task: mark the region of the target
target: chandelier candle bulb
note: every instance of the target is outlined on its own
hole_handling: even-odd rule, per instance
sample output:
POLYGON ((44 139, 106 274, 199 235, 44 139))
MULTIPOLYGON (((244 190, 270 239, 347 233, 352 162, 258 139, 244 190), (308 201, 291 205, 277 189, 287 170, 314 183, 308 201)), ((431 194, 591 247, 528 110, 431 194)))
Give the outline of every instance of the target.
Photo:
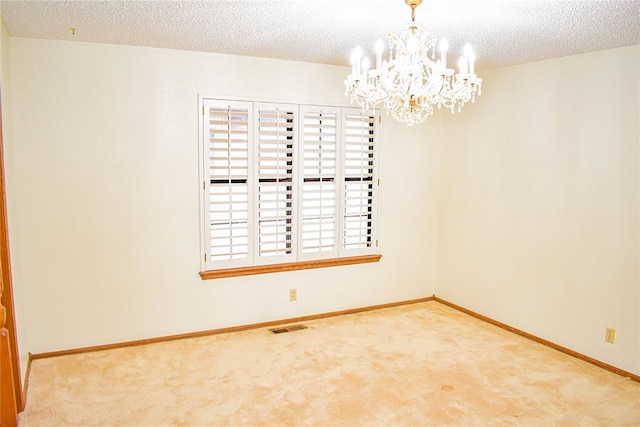
POLYGON ((366 81, 368 80, 368 72, 370 65, 370 61, 368 57, 363 57, 361 65, 362 69, 361 71, 363 76, 363 80, 366 81))
POLYGON ((384 48, 382 40, 378 40, 376 43, 376 69, 380 70, 382 66, 382 56, 383 48, 384 48))
POLYGON ((355 77, 360 74, 360 70, 359 68, 362 55, 362 51, 359 45, 354 50, 351 57, 352 67, 352 75, 355 77))
POLYGON ((447 59, 448 41, 444 38, 442 38, 440 42, 441 63, 443 68, 446 69, 447 67, 447 59))
POLYGON ((475 70, 474 66, 475 62, 475 54, 471 50, 469 57, 469 65, 470 73, 471 75, 475 75, 475 70))
POLYGON ((468 62, 468 64, 469 74, 473 75, 474 73, 474 69, 475 55, 470 45, 467 43, 464 48, 463 53, 464 56, 468 62))
POLYGON ((461 56, 458 61, 459 73, 462 77, 467 74, 467 62, 465 57, 463 56, 461 56))

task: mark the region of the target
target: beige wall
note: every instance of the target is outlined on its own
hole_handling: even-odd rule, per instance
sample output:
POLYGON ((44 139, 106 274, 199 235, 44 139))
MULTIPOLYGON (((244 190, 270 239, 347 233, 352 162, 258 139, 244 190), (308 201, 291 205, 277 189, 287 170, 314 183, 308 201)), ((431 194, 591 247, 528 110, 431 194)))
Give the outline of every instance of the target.
MULTIPOLYGON (((9 34, 0 16, 0 86, 2 90, 2 115, 3 137, 4 143, 3 152, 6 159, 11 150, 7 143, 12 137, 12 95, 10 64, 10 56, 11 46, 9 34)), ((23 378, 22 384, 25 384, 25 378, 28 355, 26 348, 22 343, 24 335, 26 337, 26 327, 21 327, 25 323, 24 311, 22 305, 23 300, 21 290, 13 285, 14 307, 14 315, 17 326, 18 324, 17 337, 18 351, 23 378)), ((9 172, 5 161, 5 179, 9 179, 9 172)), ((10 240, 11 245, 11 236, 9 236, 10 240)))
POLYGON ((442 169, 439 204, 437 275, 436 294, 443 298, 546 339, 634 373, 640 373, 640 285, 638 269, 639 253, 639 174, 640 108, 639 76, 640 45, 521 65, 485 72, 484 96, 462 115, 443 119, 442 169), (607 325, 617 330, 615 345, 603 342, 607 325))
POLYGON ((284 61, 156 49, 17 38, 11 38, 14 135, 7 142, 8 198, 15 287, 19 289, 25 317, 18 326, 29 334, 20 337, 23 349, 36 353, 219 328, 423 297, 434 294, 435 230, 438 142, 424 143, 422 132, 385 120, 383 127, 380 243, 383 257, 380 263, 207 281, 199 279, 198 134, 198 94, 344 104, 343 83, 347 68, 284 61), (298 302, 288 302, 288 288, 298 287, 298 302))

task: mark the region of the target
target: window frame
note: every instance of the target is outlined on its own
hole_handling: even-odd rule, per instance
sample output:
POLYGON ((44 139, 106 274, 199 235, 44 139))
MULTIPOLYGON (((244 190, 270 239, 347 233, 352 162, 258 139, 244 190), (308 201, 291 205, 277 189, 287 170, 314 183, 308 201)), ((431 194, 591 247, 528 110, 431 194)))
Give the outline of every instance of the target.
POLYGON ((381 119, 379 113, 364 112, 358 107, 325 104, 199 95, 199 127, 198 138, 200 194, 200 275, 203 280, 208 279, 354 264, 377 262, 383 256, 378 253, 379 185, 381 142, 381 119), (246 108, 248 124, 248 150, 247 196, 248 220, 247 224, 248 242, 248 255, 246 259, 219 261, 211 261, 211 226, 206 225, 211 219, 211 195, 210 154, 209 125, 206 121, 210 106, 224 103, 232 108, 239 107, 246 108), (273 107, 294 110, 293 125, 292 154, 292 236, 293 248, 290 254, 265 257, 258 256, 259 246, 258 169, 259 155, 259 109, 273 109, 273 107), (334 246, 333 250, 304 253, 302 244, 303 232, 304 144, 305 112, 330 111, 336 115, 336 141, 334 189, 334 246), (345 249, 343 244, 346 189, 344 161, 346 134, 346 115, 358 115, 372 118, 374 132, 372 145, 374 145, 372 165, 373 171, 371 194, 372 204, 371 242, 369 246, 356 249, 345 249))

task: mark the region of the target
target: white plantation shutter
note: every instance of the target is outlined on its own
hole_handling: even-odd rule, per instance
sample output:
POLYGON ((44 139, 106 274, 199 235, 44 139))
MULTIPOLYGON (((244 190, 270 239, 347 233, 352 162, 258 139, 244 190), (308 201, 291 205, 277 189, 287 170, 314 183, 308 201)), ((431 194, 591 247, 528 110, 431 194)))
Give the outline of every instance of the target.
POLYGON ((279 257, 279 262, 295 260, 295 225, 294 172, 295 168, 294 153, 294 146, 296 135, 297 106, 273 104, 256 104, 256 146, 257 208, 256 212, 257 218, 257 262, 274 262, 269 257, 279 257))
MULTIPOLYGON (((202 251, 201 266, 203 271, 324 260, 376 254, 378 173, 379 116, 366 113, 357 108, 348 108, 202 98, 201 193, 201 233, 202 251)), ((245 273, 243 269, 219 273, 232 275, 245 273)))
POLYGON ((248 265, 250 261, 250 214, 250 195, 249 176, 251 128, 251 104, 239 102, 220 102, 206 101, 204 107, 204 133, 206 148, 204 153, 206 194, 204 203, 209 207, 205 228, 206 244, 208 248, 206 262, 215 268, 216 261, 225 261, 227 266, 231 265, 235 266, 248 265))
POLYGON ((300 163, 301 173, 300 240, 301 251, 300 258, 305 259, 324 257, 331 255, 337 255, 338 226, 337 222, 338 200, 338 164, 339 148, 338 143, 339 131, 338 127, 340 114, 338 108, 324 107, 304 107, 300 108, 301 122, 300 150, 302 159, 300 163))
POLYGON ((360 250, 358 252, 365 252, 370 248, 375 247, 375 210, 377 186, 376 178, 377 172, 376 146, 378 137, 377 116, 347 110, 343 117, 344 138, 343 143, 343 169, 344 173, 343 204, 342 249, 346 251, 360 250))

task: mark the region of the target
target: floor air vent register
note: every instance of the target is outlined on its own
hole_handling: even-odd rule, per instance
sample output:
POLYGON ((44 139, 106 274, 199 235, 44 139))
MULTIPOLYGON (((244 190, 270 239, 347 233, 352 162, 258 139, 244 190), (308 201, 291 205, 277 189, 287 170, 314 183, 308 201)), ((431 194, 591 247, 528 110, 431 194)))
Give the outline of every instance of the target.
POLYGON ((302 330, 308 328, 304 325, 300 324, 295 324, 297 325, 293 325, 277 328, 272 328, 268 330, 274 334, 278 334, 296 331, 302 330))

